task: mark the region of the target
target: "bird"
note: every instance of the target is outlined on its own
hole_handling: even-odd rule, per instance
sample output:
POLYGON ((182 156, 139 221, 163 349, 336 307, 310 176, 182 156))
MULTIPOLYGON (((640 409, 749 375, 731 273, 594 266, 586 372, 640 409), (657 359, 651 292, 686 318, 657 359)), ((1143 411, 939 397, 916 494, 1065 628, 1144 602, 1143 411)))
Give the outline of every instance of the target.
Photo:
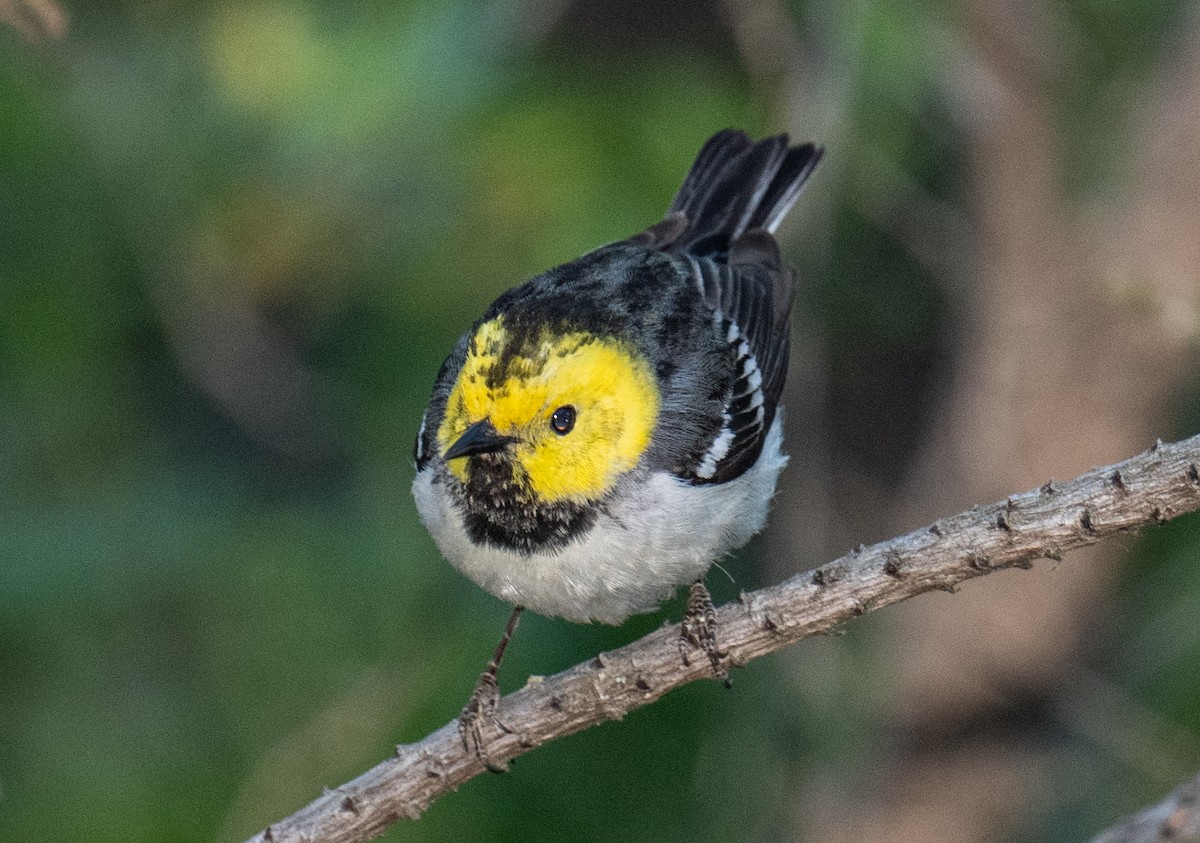
POLYGON ((704 142, 663 219, 631 237, 598 248, 502 293, 459 340, 438 373, 416 437, 413 492, 419 515, 445 559, 477 585, 514 606, 502 638, 458 719, 462 742, 492 771, 506 769, 488 756, 482 729, 486 720, 509 732, 497 713, 499 664, 524 610, 576 622, 618 624, 633 614, 651 612, 685 585, 690 587, 678 645, 682 659, 701 649, 718 678, 728 681, 704 575, 715 561, 762 530, 784 465, 780 400, 787 372, 795 281, 773 236, 823 156, 823 148, 811 142, 792 145, 786 133, 755 141, 742 131, 725 129, 704 142))

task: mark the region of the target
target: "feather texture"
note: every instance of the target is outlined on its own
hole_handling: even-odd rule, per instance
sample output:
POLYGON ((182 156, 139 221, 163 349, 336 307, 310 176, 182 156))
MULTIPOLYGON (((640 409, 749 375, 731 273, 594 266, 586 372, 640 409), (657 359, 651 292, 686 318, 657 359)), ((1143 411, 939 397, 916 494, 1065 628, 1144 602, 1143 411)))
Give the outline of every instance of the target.
POLYGON ((439 547, 451 563, 493 594, 541 613, 582 621, 619 622, 631 613, 649 610, 676 586, 700 578, 713 559, 744 543, 763 526, 778 475, 786 462, 778 407, 787 371, 794 276, 783 264, 773 233, 795 202, 822 154, 812 143, 790 146, 786 135, 753 142, 742 132, 723 130, 704 143, 663 220, 644 231, 549 270, 500 295, 461 339, 439 372, 416 442, 414 491, 419 511, 439 547), (583 348, 619 350, 614 368, 628 375, 644 371, 642 394, 615 392, 582 375, 583 348), (449 466, 450 442, 484 419, 501 426, 512 447, 455 457, 468 463, 449 466), (650 435, 613 467, 615 442, 648 407, 654 411, 650 435), (554 408, 571 407, 578 419, 570 433, 547 428, 554 408), (604 476, 601 484, 582 484, 583 476, 604 476), (572 455, 548 462, 551 452, 572 455), (585 450, 563 450, 587 441, 585 450))
POLYGON ((794 276, 784 267, 773 233, 794 204, 821 157, 822 149, 810 143, 790 146, 786 134, 754 142, 743 132, 727 129, 711 137, 700 150, 663 222, 640 236, 646 244, 683 258, 713 315, 713 327, 724 340, 733 359, 733 381, 726 394, 719 426, 690 472, 695 482, 724 482, 743 473, 759 455, 783 390, 790 347, 790 315, 794 292, 794 276))

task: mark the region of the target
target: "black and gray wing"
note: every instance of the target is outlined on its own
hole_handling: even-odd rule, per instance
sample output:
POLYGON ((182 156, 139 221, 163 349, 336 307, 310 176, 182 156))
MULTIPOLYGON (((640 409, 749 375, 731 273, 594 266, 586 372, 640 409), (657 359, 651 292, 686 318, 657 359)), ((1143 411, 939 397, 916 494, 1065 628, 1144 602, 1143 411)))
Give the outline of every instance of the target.
POLYGON ((823 154, 814 144, 789 145, 786 134, 753 143, 743 132, 727 130, 716 134, 702 147, 665 219, 635 239, 648 246, 675 255, 686 267, 711 311, 714 332, 732 360, 731 375, 723 396, 719 422, 714 419, 703 447, 684 473, 694 483, 720 483, 738 477, 756 462, 774 418, 786 377, 790 344, 790 316, 794 292, 794 276, 783 264, 773 233, 794 203, 823 154))

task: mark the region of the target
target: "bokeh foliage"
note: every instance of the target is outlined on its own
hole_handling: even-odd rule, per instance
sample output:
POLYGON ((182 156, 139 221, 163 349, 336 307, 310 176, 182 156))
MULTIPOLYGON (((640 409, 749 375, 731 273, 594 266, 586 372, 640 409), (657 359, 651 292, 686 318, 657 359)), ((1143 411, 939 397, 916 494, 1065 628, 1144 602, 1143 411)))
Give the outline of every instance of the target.
MULTIPOLYGON (((497 293, 528 275, 646 226, 660 216, 699 142, 718 127, 740 126, 758 136, 781 129, 780 82, 747 69, 718 5, 660 2, 629 24, 614 3, 568 4, 543 25, 554 4, 271 0, 246 4, 109 2, 71 5, 67 37, 37 44, 0 29, 0 840, 238 840, 456 715, 508 611, 448 568, 420 527, 409 496, 411 443, 434 372, 458 334, 497 293)), ((971 189, 956 131, 937 86, 962 21, 953 4, 871 1, 780 6, 831 82, 812 91, 813 125, 829 132, 829 160, 786 233, 789 255, 807 280, 801 304, 825 351, 830 444, 835 457, 888 490, 902 476, 945 368, 947 290, 884 222, 889 198, 914 190, 952 206, 971 189)), ((512 775, 479 780, 387 839, 776 839, 788 822, 787 791, 851 777, 874 700, 868 619, 844 639, 738 673, 734 692, 693 685, 628 719, 543 748, 518 762, 512 775), (794 669, 829 675, 823 693, 788 680, 794 669)), ((1135 95, 1177 22, 1173 4, 1065 3, 1079 52, 1046 59, 1060 76, 1074 184, 1082 191, 1103 187, 1115 141, 1103 132, 1106 110, 1135 95)), ((1170 607, 1135 583, 1116 609, 1129 633, 1179 640, 1173 658, 1153 668, 1117 644, 1112 679, 1200 742, 1200 648, 1192 599, 1200 588, 1193 524, 1183 524, 1143 547, 1144 558, 1179 588, 1170 607)), ((561 669, 656 626, 654 615, 611 630, 527 617, 504 669, 504 685, 561 669)), ((1048 815, 1045 828, 1072 837, 1103 824, 1106 797, 1048 815)), ((1156 792, 1087 742, 1072 749, 1082 763, 1117 768, 1095 793, 1156 792)), ((754 547, 731 567, 738 584, 713 583, 726 596, 762 583, 754 547)))

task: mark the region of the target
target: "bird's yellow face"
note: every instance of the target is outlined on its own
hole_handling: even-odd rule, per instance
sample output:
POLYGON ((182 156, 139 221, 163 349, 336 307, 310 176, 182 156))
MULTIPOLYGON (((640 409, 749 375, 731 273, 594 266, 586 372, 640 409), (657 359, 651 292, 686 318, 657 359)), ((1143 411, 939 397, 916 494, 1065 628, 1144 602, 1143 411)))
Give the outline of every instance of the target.
MULTIPOLYGON (((498 436, 510 439, 503 447, 510 452, 517 482, 527 482, 532 493, 543 502, 594 500, 610 490, 618 477, 636 465, 651 440, 659 408, 659 392, 648 363, 637 352, 616 340, 583 333, 545 334, 523 341, 515 354, 510 346, 513 339, 500 316, 481 325, 470 343, 465 361, 449 397, 445 414, 437 433, 439 449, 444 458, 472 426, 488 421, 498 436)), ((468 456, 452 456, 447 462, 452 473, 466 483, 468 456)))

